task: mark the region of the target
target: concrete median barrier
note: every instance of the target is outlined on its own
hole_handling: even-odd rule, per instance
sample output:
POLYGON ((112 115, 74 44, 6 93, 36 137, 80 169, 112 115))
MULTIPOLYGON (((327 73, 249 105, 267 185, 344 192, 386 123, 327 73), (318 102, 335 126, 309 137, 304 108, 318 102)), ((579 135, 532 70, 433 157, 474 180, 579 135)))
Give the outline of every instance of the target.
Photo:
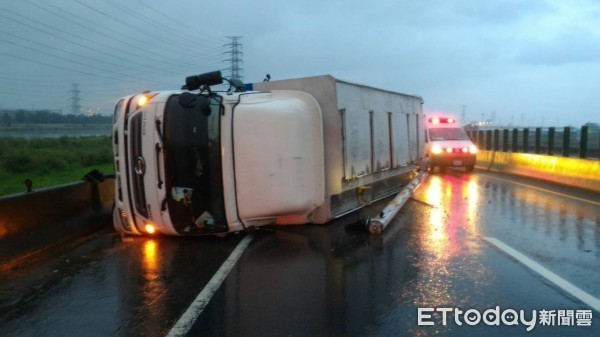
POLYGON ((27 193, 8 196, 0 198, 0 266, 6 266, 34 252, 54 246, 72 238, 80 236, 111 226, 110 213, 114 199, 114 179, 110 178, 98 183, 84 182, 79 182, 27 193))
POLYGON ((600 192, 600 161, 594 160, 562 157, 532 154, 489 151, 478 151, 476 168, 506 173, 542 180, 596 192, 600 192))

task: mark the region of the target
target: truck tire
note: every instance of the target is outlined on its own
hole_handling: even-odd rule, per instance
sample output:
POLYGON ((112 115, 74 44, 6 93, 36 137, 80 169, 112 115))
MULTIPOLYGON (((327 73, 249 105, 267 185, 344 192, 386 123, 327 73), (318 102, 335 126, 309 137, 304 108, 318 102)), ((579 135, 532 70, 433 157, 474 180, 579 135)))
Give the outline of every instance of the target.
POLYGON ((474 170, 474 165, 468 165, 470 166, 466 166, 466 171, 469 172, 473 172, 474 170))

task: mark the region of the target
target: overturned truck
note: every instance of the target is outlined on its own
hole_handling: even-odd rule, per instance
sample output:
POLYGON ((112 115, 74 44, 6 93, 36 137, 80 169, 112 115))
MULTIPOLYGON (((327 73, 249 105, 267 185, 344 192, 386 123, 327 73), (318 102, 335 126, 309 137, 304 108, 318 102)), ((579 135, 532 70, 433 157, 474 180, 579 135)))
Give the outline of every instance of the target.
POLYGON ((151 92, 128 96, 119 100, 115 109, 113 142, 116 171, 115 190, 114 226, 119 232, 138 235, 156 232, 171 235, 223 234, 265 225, 322 224, 397 192, 413 178, 424 155, 423 133, 422 98, 338 80, 329 75, 243 85, 240 81, 222 79, 220 72, 188 77, 182 90, 151 92), (230 83, 229 91, 214 91, 210 88, 224 80, 230 83))

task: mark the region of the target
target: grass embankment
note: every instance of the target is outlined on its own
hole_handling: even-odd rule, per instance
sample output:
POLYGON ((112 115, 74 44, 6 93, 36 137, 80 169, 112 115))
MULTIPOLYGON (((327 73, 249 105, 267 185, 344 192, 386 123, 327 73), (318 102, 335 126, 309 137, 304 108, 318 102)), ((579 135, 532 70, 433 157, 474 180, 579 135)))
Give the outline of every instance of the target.
POLYGON ((18 124, 14 123, 9 126, 2 124, 0 126, 0 131, 20 131, 25 130, 25 131, 48 130, 72 130, 105 129, 111 129, 112 124, 69 124, 65 123, 61 124, 46 124, 24 123, 18 124))
POLYGON ((111 137, 107 136, 95 136, 91 137, 69 137, 32 139, 16 138, 0 138, 0 196, 16 193, 25 192, 25 179, 33 180, 33 190, 74 182, 81 181, 83 176, 91 170, 96 169, 105 174, 113 174, 114 170, 111 137))

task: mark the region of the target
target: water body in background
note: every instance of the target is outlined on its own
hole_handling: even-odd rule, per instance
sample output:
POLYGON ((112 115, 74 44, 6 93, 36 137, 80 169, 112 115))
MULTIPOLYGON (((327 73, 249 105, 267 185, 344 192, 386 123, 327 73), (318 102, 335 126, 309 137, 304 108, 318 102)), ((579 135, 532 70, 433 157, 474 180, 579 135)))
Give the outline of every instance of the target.
POLYGON ((58 138, 64 136, 74 137, 97 136, 111 136, 112 132, 112 126, 98 127, 63 129, 0 129, 0 137, 6 137, 25 138, 29 139, 36 138, 58 138))

